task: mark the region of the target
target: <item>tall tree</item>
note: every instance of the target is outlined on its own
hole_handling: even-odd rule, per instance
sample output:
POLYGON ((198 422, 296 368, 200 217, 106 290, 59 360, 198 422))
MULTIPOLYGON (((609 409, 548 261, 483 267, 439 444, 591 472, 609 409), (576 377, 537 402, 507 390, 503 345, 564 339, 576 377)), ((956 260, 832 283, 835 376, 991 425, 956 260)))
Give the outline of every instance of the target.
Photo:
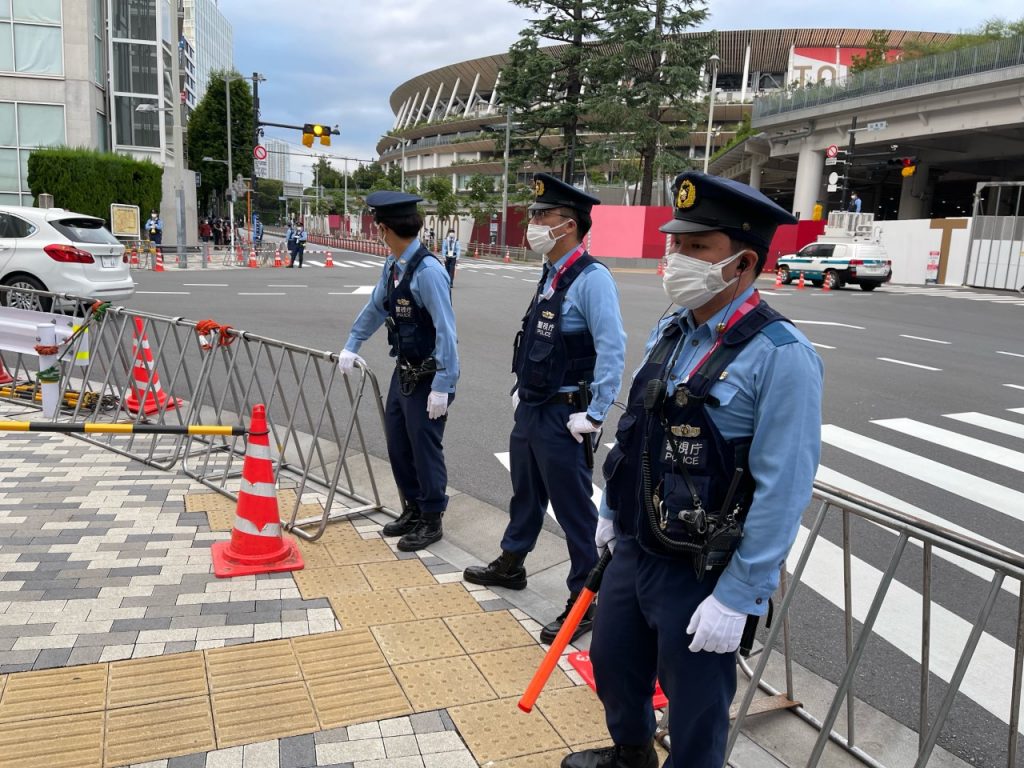
POLYGON ((890 49, 889 42, 889 32, 885 30, 874 30, 865 46, 865 56, 852 56, 851 73, 857 73, 883 66, 887 63, 887 56, 890 49))
MULTIPOLYGON (((225 194, 229 182, 226 164, 219 162, 204 162, 202 158, 207 156, 219 160, 227 160, 226 132, 227 120, 225 85, 225 72, 211 72, 208 90, 191 115, 188 125, 188 165, 193 170, 201 172, 199 195, 204 210, 209 210, 211 196, 225 194)), ((252 146, 252 127, 253 101, 249 81, 232 71, 230 87, 231 98, 232 170, 236 176, 251 177, 253 169, 252 146)))
POLYGON ((467 184, 468 192, 464 198, 465 209, 477 225, 485 224, 491 220, 492 216, 498 213, 499 207, 499 199, 494 190, 494 178, 481 174, 473 174, 467 184))
POLYGON ((600 0, 512 0, 514 5, 532 11, 538 18, 529 22, 509 51, 508 63, 502 73, 499 88, 507 105, 511 105, 524 129, 534 136, 534 150, 540 162, 548 166, 561 165, 563 179, 572 182, 580 124, 589 109, 589 98, 584 86, 588 70, 601 68, 597 60, 606 55, 599 45, 606 18, 607 3, 600 0), (560 140, 551 143, 549 136, 561 134, 560 140), (551 42, 562 44, 552 48, 542 49, 551 42))

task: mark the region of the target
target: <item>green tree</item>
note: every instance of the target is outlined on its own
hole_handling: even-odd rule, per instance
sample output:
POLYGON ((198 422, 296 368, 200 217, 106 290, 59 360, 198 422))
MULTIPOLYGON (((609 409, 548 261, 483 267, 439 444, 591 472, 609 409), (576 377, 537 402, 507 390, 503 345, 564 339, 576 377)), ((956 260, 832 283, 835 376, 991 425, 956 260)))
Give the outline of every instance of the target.
POLYGON ((313 167, 314 171, 314 178, 320 186, 326 189, 340 189, 344 187, 344 174, 332 167, 329 160, 320 155, 313 167))
POLYGON ((275 179, 261 179, 256 191, 253 195, 252 200, 253 211, 260 214, 265 223, 276 220, 281 214, 283 203, 279 198, 283 195, 283 181, 275 179))
POLYGON ((889 42, 889 32, 885 30, 874 30, 865 46, 866 51, 864 56, 853 55, 850 69, 852 73, 857 73, 883 66, 887 63, 887 55, 890 49, 889 42))
POLYGON ((432 177, 424 183, 421 195, 427 200, 433 203, 435 207, 435 213, 440 224, 439 229, 443 230, 448 227, 452 218, 459 212, 459 200, 453 191, 450 180, 445 177, 432 177))
POLYGON ((1009 38, 1024 36, 1024 16, 1012 22, 997 17, 987 20, 974 29, 961 31, 946 41, 909 41, 903 44, 903 59, 914 59, 983 44, 1009 38))
POLYGON ((489 222, 492 216, 499 211, 499 200, 494 190, 494 178, 480 174, 473 174, 468 183, 468 192, 463 199, 466 211, 473 219, 477 225, 489 222))
POLYGON ((352 172, 351 177, 352 184, 355 190, 364 190, 373 188, 379 181, 385 177, 385 173, 379 163, 375 162, 368 165, 360 164, 355 171, 352 172))
MULTIPOLYGON (((189 168, 201 173, 202 183, 198 191, 199 208, 208 211, 212 196, 225 194, 229 182, 226 164, 218 162, 203 162, 202 158, 207 156, 219 160, 227 160, 226 133, 227 118, 225 91, 225 72, 211 72, 208 89, 202 100, 198 103, 189 120, 187 155, 189 168)), ((230 72, 232 79, 229 87, 231 92, 232 170, 236 176, 251 177, 253 169, 252 146, 253 101, 249 82, 235 72, 230 72)))

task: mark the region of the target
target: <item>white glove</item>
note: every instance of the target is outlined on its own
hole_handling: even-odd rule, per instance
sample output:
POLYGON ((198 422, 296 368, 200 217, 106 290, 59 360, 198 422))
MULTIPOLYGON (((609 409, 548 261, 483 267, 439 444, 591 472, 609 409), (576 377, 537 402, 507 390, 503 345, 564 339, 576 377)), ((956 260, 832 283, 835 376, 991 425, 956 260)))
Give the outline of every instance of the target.
POLYGON ((446 415, 448 408, 448 394, 443 392, 430 391, 427 402, 427 412, 430 419, 437 419, 446 415))
POLYGON ((604 550, 609 547, 614 552, 616 537, 613 520, 609 518, 599 517, 595 537, 595 544, 599 554, 603 554, 604 550))
POLYGON ((731 653, 738 650, 747 615, 732 609, 718 601, 712 593, 698 605, 691 618, 686 632, 695 636, 689 647, 691 652, 707 651, 717 653, 731 653))
POLYGON ((344 375, 351 373, 354 367, 355 361, 365 365, 364 359, 356 353, 343 348, 338 357, 338 370, 344 375))
POLYGON ((590 421, 587 417, 586 412, 577 412, 571 414, 566 426, 578 443, 583 443, 583 435, 600 432, 601 426, 590 421))
POLYGON ((513 390, 511 397, 512 401, 513 413, 517 410, 520 402, 520 398, 518 394, 518 389, 513 390))

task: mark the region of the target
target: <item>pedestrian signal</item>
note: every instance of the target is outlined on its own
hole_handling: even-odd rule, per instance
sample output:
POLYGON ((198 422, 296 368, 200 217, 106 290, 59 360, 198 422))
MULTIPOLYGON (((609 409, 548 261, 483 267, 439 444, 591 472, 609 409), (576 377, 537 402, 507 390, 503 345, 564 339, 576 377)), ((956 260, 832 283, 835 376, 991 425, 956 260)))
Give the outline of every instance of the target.
POLYGON ((303 129, 302 143, 307 147, 311 147, 315 139, 319 138, 321 145, 330 146, 330 138, 332 131, 330 127, 320 124, 304 124, 303 129))

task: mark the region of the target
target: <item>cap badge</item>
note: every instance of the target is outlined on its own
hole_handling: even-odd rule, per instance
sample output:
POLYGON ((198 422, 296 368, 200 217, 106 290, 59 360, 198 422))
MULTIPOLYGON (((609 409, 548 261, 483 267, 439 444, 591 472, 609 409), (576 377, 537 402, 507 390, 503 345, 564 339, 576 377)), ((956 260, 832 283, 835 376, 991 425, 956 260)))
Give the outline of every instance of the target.
POLYGON ((553 312, 547 310, 543 310, 542 312, 542 316, 546 319, 551 320, 549 319, 554 319, 555 315, 553 312))
POLYGON ((670 430, 674 436, 679 437, 692 438, 699 437, 701 433, 700 427, 696 427, 689 425, 679 425, 670 427, 670 430))
POLYGON ((544 194, 545 190, 545 186, 543 180, 537 179, 534 183, 534 191, 535 197, 540 197, 544 194))
POLYGON ((400 298, 397 300, 397 304, 402 306, 406 306, 410 305, 410 301, 408 299, 400 298))
POLYGON ((696 202, 696 190, 694 185, 690 180, 686 180, 681 183, 676 198, 676 207, 680 209, 690 209, 696 202))

